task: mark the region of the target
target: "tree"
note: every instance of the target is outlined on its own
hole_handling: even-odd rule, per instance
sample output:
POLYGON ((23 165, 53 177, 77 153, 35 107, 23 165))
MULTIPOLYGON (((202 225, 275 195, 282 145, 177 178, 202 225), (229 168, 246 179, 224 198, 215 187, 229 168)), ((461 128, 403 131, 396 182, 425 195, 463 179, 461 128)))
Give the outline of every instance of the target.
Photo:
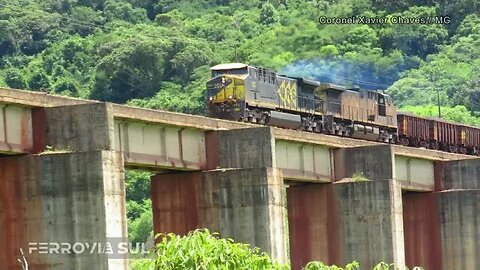
POLYGON ((183 237, 172 234, 164 235, 160 235, 158 239, 159 242, 151 254, 161 254, 152 260, 136 261, 132 269, 153 269, 172 270, 195 269, 241 269, 260 270, 269 269, 272 270, 279 269, 289 270, 288 266, 279 264, 273 261, 268 255, 257 248, 252 249, 246 244, 235 243, 233 239, 221 239, 218 234, 212 234, 207 230, 196 230, 183 237))
POLYGON ((129 236, 129 241, 135 243, 146 243, 149 239, 153 239, 153 215, 151 209, 151 204, 150 202, 149 209, 141 213, 139 217, 129 222, 128 226, 129 236))
POLYGON ((28 88, 32 90, 47 91, 50 89, 50 80, 47 74, 42 70, 38 70, 33 73, 33 74, 31 78, 29 79, 28 84, 28 88))
POLYGON ((320 53, 322 55, 328 57, 333 57, 338 55, 340 53, 335 45, 327 45, 322 47, 321 46, 320 53))
POLYGON ((377 46, 379 40, 376 33, 372 28, 367 25, 362 25, 357 27, 356 27, 348 32, 347 36, 344 42, 344 47, 345 45, 347 51, 354 50, 360 50, 354 48, 358 47, 362 47, 373 48, 377 46))
POLYGON ((79 93, 79 87, 78 83, 74 80, 70 78, 62 78, 56 83, 54 87, 54 91, 55 93, 67 96, 77 97, 79 93))
POLYGON ((466 37, 470 35, 475 35, 479 36, 480 34, 480 16, 476 14, 473 14, 466 16, 462 23, 461 24, 458 28, 456 32, 456 36, 459 37, 463 36, 466 37))
POLYGON ((26 82, 24 77, 21 71, 17 69, 13 68, 11 68, 5 71, 4 78, 5 82, 9 87, 17 89, 25 89, 26 87, 26 82))
POLYGON ((269 25, 274 23, 278 21, 278 15, 276 10, 274 6, 269 2, 265 2, 262 6, 262 7, 260 11, 260 23, 264 24, 265 25, 269 25))
POLYGON ((133 170, 127 170, 125 178, 126 192, 127 198, 126 196, 127 201, 134 201, 140 203, 149 198, 150 198, 150 178, 153 174, 147 171, 133 170))
POLYGON ((67 22, 71 25, 71 30, 73 33, 77 33, 82 36, 87 36, 94 33, 97 30, 101 29, 104 24, 104 20, 98 11, 95 11, 92 7, 80 6, 73 8, 67 22))
POLYGON ((145 98, 153 96, 160 87, 163 75, 164 61, 160 44, 153 41, 134 39, 111 44, 110 52, 101 59, 96 69, 95 80, 90 97, 98 100, 124 103, 130 99, 135 98, 145 98))
POLYGON ((106 0, 104 6, 103 12, 104 10, 104 15, 106 19, 111 21, 116 20, 121 20, 133 23, 137 23, 146 22, 148 19, 145 9, 132 7, 131 3, 110 0, 106 0))
MULTIPOLYGON (((429 54, 437 52, 441 45, 444 44, 448 36, 448 32, 444 25, 438 24, 432 24, 417 22, 419 23, 389 24, 388 27, 383 28, 379 31, 380 35, 380 42, 384 50, 388 50, 394 48, 398 49, 409 55, 416 55, 424 58, 429 54)), ((435 7, 422 7, 414 6, 403 12, 391 14, 391 18, 395 18, 399 19, 406 18, 432 18, 436 16, 436 11, 435 7)))

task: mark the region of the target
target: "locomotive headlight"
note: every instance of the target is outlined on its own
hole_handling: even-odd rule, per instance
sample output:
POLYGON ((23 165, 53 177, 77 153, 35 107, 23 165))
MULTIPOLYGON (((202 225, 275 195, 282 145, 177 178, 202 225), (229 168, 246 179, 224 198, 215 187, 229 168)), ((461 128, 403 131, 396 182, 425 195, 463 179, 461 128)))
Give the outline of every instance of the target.
POLYGON ((213 100, 213 96, 209 97, 209 100, 212 101, 213 100))
POLYGON ((222 84, 225 83, 225 77, 222 77, 222 81, 221 79, 222 84))
POLYGON ((229 95, 228 97, 229 99, 233 99, 233 95, 229 95))

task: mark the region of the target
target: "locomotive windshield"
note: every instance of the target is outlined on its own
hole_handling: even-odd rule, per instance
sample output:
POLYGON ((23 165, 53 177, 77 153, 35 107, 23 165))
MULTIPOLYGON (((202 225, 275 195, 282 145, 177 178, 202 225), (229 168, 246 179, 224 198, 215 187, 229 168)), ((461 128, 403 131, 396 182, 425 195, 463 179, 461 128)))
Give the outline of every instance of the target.
POLYGON ((229 74, 246 74, 247 72, 247 68, 241 68, 239 69, 220 70, 212 70, 212 75, 211 73, 212 78, 222 75, 229 74))

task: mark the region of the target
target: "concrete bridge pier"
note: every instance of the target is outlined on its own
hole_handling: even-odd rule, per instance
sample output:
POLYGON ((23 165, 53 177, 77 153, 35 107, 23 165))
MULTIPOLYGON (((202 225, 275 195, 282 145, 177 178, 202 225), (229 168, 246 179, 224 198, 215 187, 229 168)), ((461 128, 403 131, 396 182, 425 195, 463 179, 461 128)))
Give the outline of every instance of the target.
POLYGON ((285 236, 284 225, 285 209, 282 191, 282 178, 279 171, 271 168, 256 168, 252 169, 221 169, 204 172, 167 174, 158 174, 152 178, 152 200, 154 219, 154 233, 172 232, 183 235, 196 228, 207 228, 213 232, 219 232, 223 238, 233 238, 238 242, 247 243, 260 248, 280 261, 285 262, 285 236))
POLYGON ((28 260, 30 269, 127 269, 127 261, 109 259, 106 254, 95 254, 81 248, 87 243, 105 243, 111 238, 126 240, 125 188, 123 182, 123 161, 120 155, 110 151, 93 151, 89 152, 65 153, 46 153, 39 155, 0 158, 0 236, 0 246, 9 247, 0 252, 0 270, 20 269, 17 261, 20 257, 19 249, 22 248, 28 260), (82 243, 74 248, 74 243, 82 243), (72 248, 68 248, 68 244, 72 244, 72 248))
POLYGON ((127 261, 125 256, 110 257, 95 250, 82 250, 87 244, 100 243, 105 244, 112 241, 126 241, 127 232, 125 206, 124 165, 123 155, 113 150, 113 120, 110 105, 98 103, 47 108, 37 108, 32 111, 32 125, 35 132, 32 149, 36 154, 21 156, 5 156, 0 158, 0 246, 6 247, 0 254, 0 270, 18 269, 19 248, 23 248, 31 269, 127 269, 127 261), (74 248, 74 243, 80 243, 74 248))
POLYGON ((292 269, 300 269, 307 263, 311 261, 321 261, 328 264, 345 265, 353 261, 359 261, 364 268, 369 269, 381 261, 394 262, 398 265, 404 264, 403 243, 403 231, 401 201, 401 190, 395 181, 367 181, 363 182, 345 182, 330 184, 319 184, 297 185, 287 188, 290 237, 290 252, 292 269))
POLYGON ((438 162, 436 168, 436 186, 439 191, 435 192, 438 201, 436 212, 439 217, 441 246, 441 256, 442 269, 480 269, 480 225, 480 159, 465 160, 438 162))
POLYGON ((378 145, 380 146, 360 147, 337 149, 334 155, 335 167, 334 199, 338 205, 340 228, 340 265, 356 260, 360 262, 362 267, 371 268, 379 262, 393 262, 396 266, 402 268, 405 264, 402 195, 401 183, 395 179, 395 156, 391 145, 378 145))
POLYGON ((206 228, 220 233, 222 237, 230 237, 239 242, 247 243, 260 248, 282 263, 287 261, 285 221, 286 216, 283 183, 283 178, 280 170, 275 168, 274 141, 272 132, 270 128, 223 131, 208 134, 206 139, 209 171, 191 173, 159 174, 152 178, 152 197, 155 233, 164 232, 173 232, 184 234, 191 230, 198 228, 206 228))
POLYGON ((287 188, 287 192, 290 238, 290 250, 292 269, 301 269, 307 262, 317 260, 331 264, 344 265, 353 261, 359 261, 363 267, 368 268, 373 266, 382 261, 393 262, 398 266, 405 265, 405 258, 403 244, 402 194, 400 184, 393 180, 393 153, 390 146, 379 146, 342 149, 334 151, 333 156, 335 172, 332 176, 332 182, 323 184, 293 185, 287 188))

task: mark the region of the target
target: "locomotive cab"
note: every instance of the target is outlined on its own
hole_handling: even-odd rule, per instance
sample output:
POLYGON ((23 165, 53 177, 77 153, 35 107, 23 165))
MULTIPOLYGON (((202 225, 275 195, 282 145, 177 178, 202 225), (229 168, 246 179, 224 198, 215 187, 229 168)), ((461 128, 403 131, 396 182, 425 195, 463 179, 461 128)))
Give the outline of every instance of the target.
POLYGON ((223 64, 217 65, 211 68, 211 74, 212 78, 207 82, 207 96, 208 112, 209 116, 222 118, 224 119, 237 120, 243 116, 245 109, 245 80, 248 75, 248 66, 240 63, 232 63, 230 64, 223 64))

